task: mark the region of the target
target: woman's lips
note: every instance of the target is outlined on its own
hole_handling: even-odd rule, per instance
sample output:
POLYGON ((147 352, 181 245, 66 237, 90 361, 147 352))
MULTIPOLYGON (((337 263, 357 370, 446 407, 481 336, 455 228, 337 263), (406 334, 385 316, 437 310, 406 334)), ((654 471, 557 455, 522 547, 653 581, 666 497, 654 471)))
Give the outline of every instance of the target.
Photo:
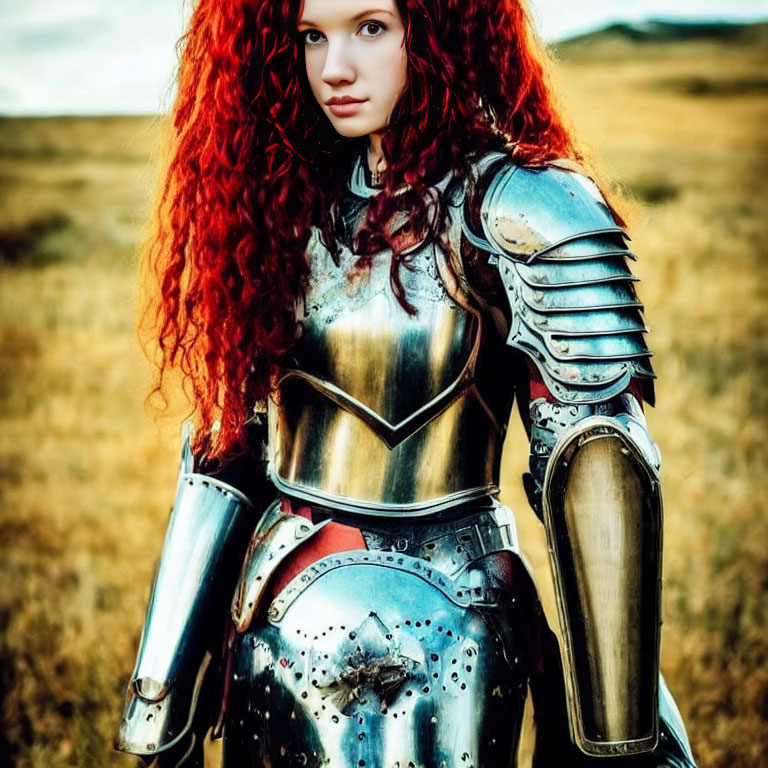
POLYGON ((340 116, 341 117, 355 115, 365 101, 348 101, 343 103, 331 103, 327 104, 329 111, 336 116, 340 116))

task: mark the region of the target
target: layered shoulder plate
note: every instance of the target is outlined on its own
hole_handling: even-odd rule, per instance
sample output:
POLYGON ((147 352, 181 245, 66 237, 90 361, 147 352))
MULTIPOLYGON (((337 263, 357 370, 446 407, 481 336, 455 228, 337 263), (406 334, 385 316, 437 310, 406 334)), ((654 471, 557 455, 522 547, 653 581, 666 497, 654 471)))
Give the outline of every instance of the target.
POLYGON ((623 392, 634 378, 642 380, 644 398, 653 403, 651 355, 645 340, 646 328, 628 260, 635 258, 626 245, 627 235, 615 220, 595 183, 580 174, 560 168, 527 169, 507 164, 495 172, 480 207, 485 243, 473 241, 493 253, 510 304, 511 320, 507 343, 534 361, 554 398, 567 403, 591 403, 605 401, 623 392))
POLYGON ((528 263, 560 246, 588 235, 611 235, 626 236, 625 231, 616 223, 597 186, 583 175, 556 167, 527 168, 506 164, 493 176, 480 209, 484 234, 494 249, 516 260, 528 263))

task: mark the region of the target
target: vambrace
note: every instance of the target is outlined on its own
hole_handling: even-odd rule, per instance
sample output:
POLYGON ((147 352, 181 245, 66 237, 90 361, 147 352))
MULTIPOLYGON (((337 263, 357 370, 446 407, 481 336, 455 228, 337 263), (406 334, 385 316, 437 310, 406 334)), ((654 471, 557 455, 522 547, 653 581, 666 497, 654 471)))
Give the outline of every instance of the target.
POLYGON ((572 738, 582 751, 594 755, 621 755, 651 751, 658 741, 658 708, 662 513, 658 453, 647 432, 642 411, 632 395, 625 394, 607 403, 593 406, 567 406, 539 399, 531 402, 532 476, 541 493, 541 506, 550 552, 562 635, 567 697, 572 738))
MULTIPOLYGON (((186 765, 190 759, 197 761, 196 745, 217 714, 197 712, 199 699, 215 698, 216 692, 200 693, 213 683, 208 668, 217 666, 223 638, 228 606, 256 516, 252 501, 233 485, 217 477, 195 471, 189 440, 185 438, 176 495, 156 576, 153 584, 135 669, 128 687, 126 704, 116 744, 118 750, 140 755, 148 762, 158 755, 160 765, 186 765)), ((265 475, 265 469, 251 456, 247 462, 252 476, 260 472, 265 475)))

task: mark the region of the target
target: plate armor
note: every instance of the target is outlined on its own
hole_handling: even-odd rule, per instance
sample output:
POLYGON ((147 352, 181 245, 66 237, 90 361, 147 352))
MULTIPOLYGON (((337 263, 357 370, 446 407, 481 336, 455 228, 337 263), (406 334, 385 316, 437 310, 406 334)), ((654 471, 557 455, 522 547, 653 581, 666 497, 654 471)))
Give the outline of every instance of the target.
MULTIPOLYGON (((626 238, 594 184, 566 167, 520 168, 494 152, 477 162, 470 179, 445 178, 435 186, 436 213, 444 224, 444 237, 412 244, 401 272, 405 294, 416 313, 405 312, 390 288, 390 253, 375 254, 368 269, 358 269, 353 244, 373 189, 358 159, 341 210, 345 231, 340 254, 334 259, 316 232, 309 241, 310 282, 300 314, 302 334, 269 402, 268 474, 284 501, 268 508, 253 533, 239 578, 221 577, 233 592, 224 719, 224 765, 417 767, 515 765, 525 697, 530 685, 540 733, 537 765, 580 764, 608 756, 646 754, 651 765, 694 766, 682 723, 659 674, 661 511, 658 452, 648 436, 639 400, 653 401, 653 376, 626 238), (516 386, 521 394, 531 438, 530 472, 524 480, 528 494, 547 531, 562 631, 562 665, 536 650, 542 613, 518 548, 512 514, 497 502, 501 450, 516 386), (536 693, 536 670, 544 663, 564 686, 570 739, 561 752, 547 751, 547 707, 557 715, 557 704, 536 693)), ((166 765, 199 765, 189 693, 172 723, 166 717, 152 742, 145 724, 135 724, 176 685, 175 668, 199 672, 202 655, 144 673, 145 641, 132 685, 120 746, 166 765)), ((243 528, 205 536, 187 519, 187 551, 215 562, 231 538, 245 551, 243 528)), ((170 655, 183 656, 187 627, 161 623, 153 596, 145 637, 166 635, 170 655)), ((153 594, 177 591, 185 576, 165 566, 171 548, 167 543, 153 594)), ((233 521, 248 503, 233 495, 233 521)), ((198 498, 198 513, 208 516, 211 500, 198 498)), ((202 599, 189 616, 212 611, 202 599)))

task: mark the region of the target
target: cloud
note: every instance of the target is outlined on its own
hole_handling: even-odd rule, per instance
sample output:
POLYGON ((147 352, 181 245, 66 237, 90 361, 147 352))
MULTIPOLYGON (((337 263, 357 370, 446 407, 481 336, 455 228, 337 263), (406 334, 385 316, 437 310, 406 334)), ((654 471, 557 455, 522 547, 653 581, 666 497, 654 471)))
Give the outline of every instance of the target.
POLYGON ((20 0, 6 13, 0 33, 0 112, 11 114, 106 113, 113 112, 153 112, 166 106, 162 100, 172 82, 176 61, 174 45, 183 30, 182 7, 177 0, 124 0, 114 3, 97 0, 69 0, 63 3, 52 0, 20 0))
POLYGON ((76 50, 83 40, 97 36, 104 29, 99 19, 89 19, 87 20, 67 20, 63 22, 54 22, 19 28, 14 35, 9 35, 9 41, 18 53, 28 52, 52 55, 61 51, 76 50))
MULTIPOLYGON (((167 106, 176 64, 175 46, 194 0, 0 0, 2 19, 0 26, 0 114, 26 114, 152 112, 167 106)), ((666 0, 583 0, 579 4, 562 0, 530 0, 531 9, 544 36, 549 40, 590 29, 618 20, 639 21, 651 16, 726 16, 730 18, 768 18, 768 0, 680 0, 672 5, 666 0)))

